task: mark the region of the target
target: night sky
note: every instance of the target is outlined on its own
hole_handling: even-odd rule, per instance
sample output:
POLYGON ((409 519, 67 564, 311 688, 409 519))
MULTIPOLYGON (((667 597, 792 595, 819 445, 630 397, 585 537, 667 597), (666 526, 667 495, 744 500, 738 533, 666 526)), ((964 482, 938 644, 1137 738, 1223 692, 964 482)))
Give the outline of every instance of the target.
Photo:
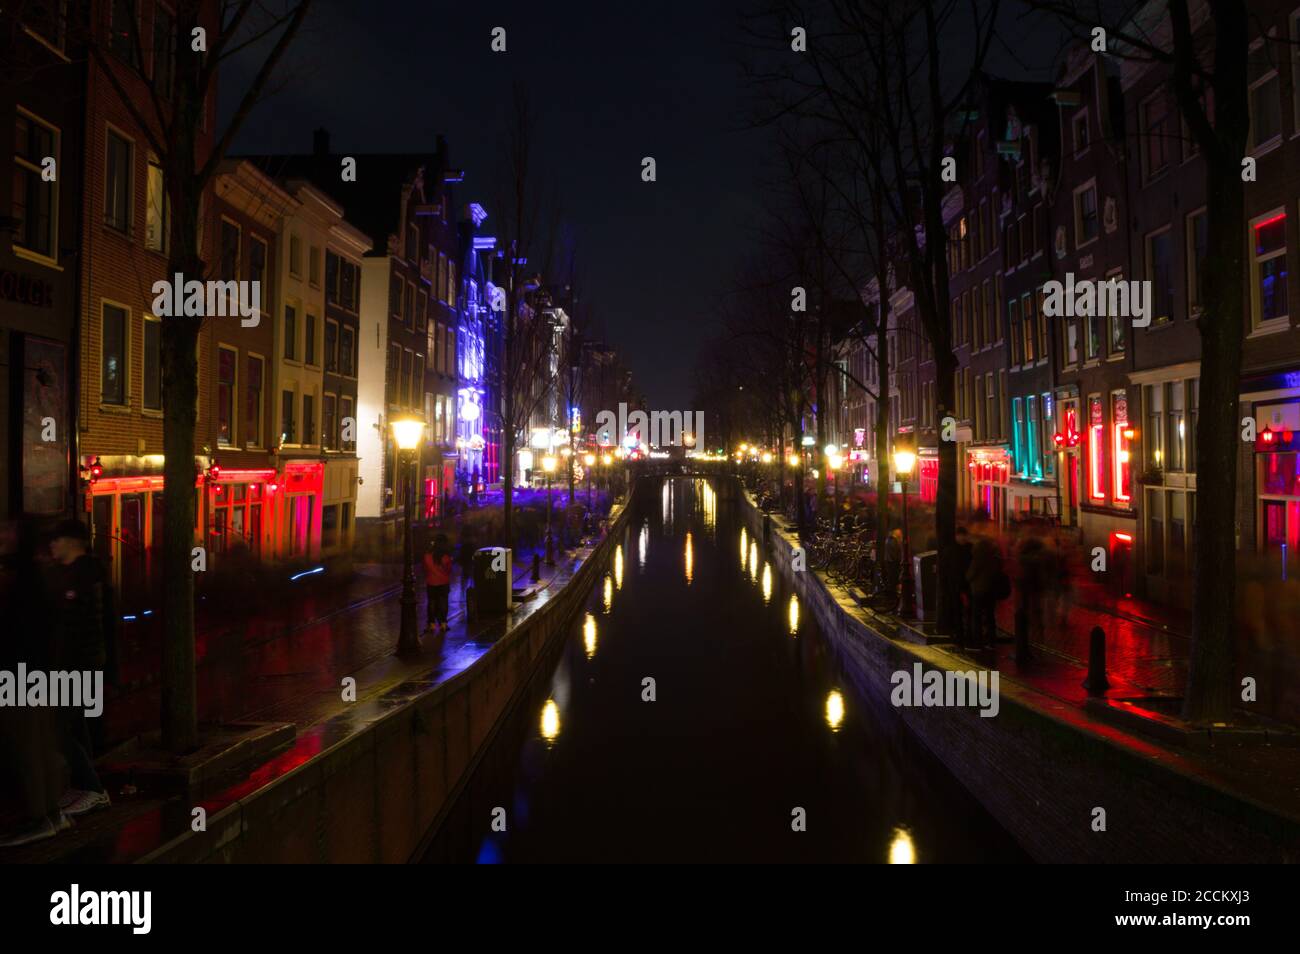
MULTIPOLYGON (((768 136, 749 129, 739 62, 737 14, 727 2, 445 4, 394 0, 318 0, 282 72, 278 90, 248 120, 232 152, 308 152, 314 127, 329 128, 332 152, 432 151, 437 133, 447 136, 453 165, 467 170, 456 201, 482 201, 490 215, 484 229, 491 234, 503 133, 516 77, 528 84, 538 121, 537 160, 557 185, 563 220, 575 239, 583 294, 653 408, 690 409, 692 365, 697 347, 708 334, 713 300, 754 244, 768 136), (490 51, 491 29, 504 26, 509 48, 504 55, 490 51), (658 182, 641 182, 643 156, 656 158, 658 182)), ((221 117, 233 110, 248 64, 237 60, 222 78, 221 117)))

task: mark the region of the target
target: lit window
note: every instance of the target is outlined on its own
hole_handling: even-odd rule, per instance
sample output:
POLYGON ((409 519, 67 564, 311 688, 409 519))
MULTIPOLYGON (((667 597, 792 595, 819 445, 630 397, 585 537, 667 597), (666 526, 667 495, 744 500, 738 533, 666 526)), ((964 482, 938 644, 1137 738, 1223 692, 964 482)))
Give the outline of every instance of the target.
POLYGON ((1113 498, 1118 503, 1127 503, 1131 498, 1131 471, 1130 448, 1134 433, 1128 422, 1126 395, 1123 391, 1112 394, 1113 468, 1113 498))
POLYGON ((1088 448, 1089 470, 1089 487, 1090 497, 1095 500, 1104 500, 1106 496, 1106 481, 1104 471, 1105 446, 1104 407, 1101 396, 1090 396, 1089 401, 1089 435, 1088 448))

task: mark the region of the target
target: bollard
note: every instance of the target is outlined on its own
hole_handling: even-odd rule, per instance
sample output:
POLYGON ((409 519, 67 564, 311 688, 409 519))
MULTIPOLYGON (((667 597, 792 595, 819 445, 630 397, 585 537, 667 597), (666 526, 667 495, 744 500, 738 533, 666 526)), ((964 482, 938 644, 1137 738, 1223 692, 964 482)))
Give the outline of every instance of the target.
POLYGON ((1093 696, 1102 696, 1109 687, 1109 683, 1106 677, 1105 650, 1105 634, 1101 627, 1095 627, 1091 630, 1088 674, 1082 685, 1093 696))
POLYGON ((541 571, 541 556, 539 552, 534 552, 532 560, 531 577, 532 582, 536 582, 540 581, 541 571))
POLYGON ((1022 668, 1028 665, 1032 657, 1029 645, 1029 634, 1028 615, 1022 607, 1016 611, 1014 624, 1015 628, 1015 657, 1017 666, 1022 668))

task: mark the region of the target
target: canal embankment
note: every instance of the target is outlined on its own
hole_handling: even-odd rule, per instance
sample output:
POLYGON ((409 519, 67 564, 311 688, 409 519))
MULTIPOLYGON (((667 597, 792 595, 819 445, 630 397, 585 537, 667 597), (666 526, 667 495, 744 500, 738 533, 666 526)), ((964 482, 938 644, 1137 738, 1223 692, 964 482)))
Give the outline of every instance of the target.
POLYGON ((797 535, 778 515, 765 516, 746 495, 748 526, 841 656, 861 701, 903 722, 1037 861, 1051 862, 1139 863, 1162 862, 1286 862, 1300 860, 1300 752, 1293 748, 1254 744, 1195 750, 1166 744, 1096 715, 1066 666, 1052 665, 1037 678, 1033 669, 999 672, 1000 701, 996 716, 985 717, 973 706, 892 706, 893 674, 902 671, 977 672, 985 668, 947 643, 923 645, 900 636, 897 620, 864 607, 812 570, 793 570, 797 535))

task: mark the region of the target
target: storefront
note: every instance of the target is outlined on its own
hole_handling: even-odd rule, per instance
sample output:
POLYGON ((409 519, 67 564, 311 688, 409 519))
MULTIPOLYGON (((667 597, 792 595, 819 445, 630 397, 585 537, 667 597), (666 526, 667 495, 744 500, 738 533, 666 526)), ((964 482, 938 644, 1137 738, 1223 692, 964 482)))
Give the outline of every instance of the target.
POLYGON ((1005 444, 970 448, 967 454, 967 482, 970 492, 971 512, 982 513, 990 520, 999 526, 1004 526, 1008 518, 1008 490, 1011 462, 1009 450, 1005 444))
POLYGON ((1285 579, 1296 572, 1297 547, 1300 541, 1300 398, 1286 401, 1256 405, 1255 465, 1257 548, 1285 579))
MULTIPOLYGON (((93 456, 83 459, 82 470, 86 509, 89 514, 93 550, 105 567, 118 594, 121 607, 129 612, 153 609, 159 600, 157 567, 161 552, 164 525, 162 455, 139 457, 133 455, 93 456)), ((196 479, 196 494, 202 480, 196 479)))

